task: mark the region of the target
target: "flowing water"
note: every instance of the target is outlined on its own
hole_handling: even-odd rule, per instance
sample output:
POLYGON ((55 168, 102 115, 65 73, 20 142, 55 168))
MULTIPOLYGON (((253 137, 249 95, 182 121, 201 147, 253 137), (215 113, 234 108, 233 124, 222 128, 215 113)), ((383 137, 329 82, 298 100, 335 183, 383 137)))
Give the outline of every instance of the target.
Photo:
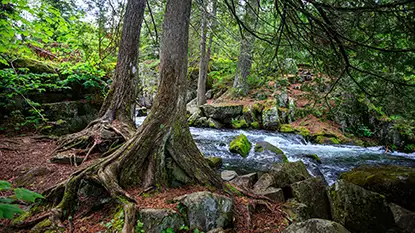
MULTIPOLYGON (((415 167, 415 154, 408 154, 396 152, 385 153, 381 147, 364 147, 345 145, 324 145, 312 144, 306 141, 300 135, 279 133, 260 130, 245 130, 223 129, 197 128, 190 127, 190 131, 198 147, 205 156, 214 156, 223 158, 223 169, 236 170, 238 174, 242 174, 254 171, 265 171, 270 167, 272 163, 278 160, 275 156, 263 153, 256 153, 253 146, 248 156, 244 158, 229 151, 229 145, 232 139, 242 133, 246 135, 252 145, 260 141, 266 141, 280 148, 287 155, 289 162, 301 160, 305 162, 309 171, 314 175, 322 174, 327 183, 330 185, 335 181, 342 172, 348 171, 357 166, 364 164, 374 165, 389 164, 408 166, 415 167), (318 164, 303 156, 306 154, 317 154, 321 160, 321 164, 318 164)), ((144 117, 136 117, 137 126, 143 122, 144 117)))

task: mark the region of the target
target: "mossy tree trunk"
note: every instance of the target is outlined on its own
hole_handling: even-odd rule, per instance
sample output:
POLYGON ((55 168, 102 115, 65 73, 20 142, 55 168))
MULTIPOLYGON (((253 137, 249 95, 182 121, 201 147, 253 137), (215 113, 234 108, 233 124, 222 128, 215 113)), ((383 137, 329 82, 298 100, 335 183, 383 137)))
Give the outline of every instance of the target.
POLYGON ((126 12, 124 17, 122 33, 118 54, 118 59, 113 79, 113 82, 101 108, 98 118, 90 123, 85 129, 77 133, 65 136, 61 138, 58 148, 54 151, 54 155, 61 154, 75 156, 83 153, 87 157, 94 150, 103 153, 114 150, 121 143, 132 137, 135 127, 133 120, 134 109, 133 108, 135 101, 138 82, 138 51, 141 26, 144 16, 145 0, 130 0, 127 4, 126 12))
POLYGON ((169 0, 167 3, 164 21, 160 60, 160 81, 158 91, 150 114, 131 139, 127 141, 124 145, 112 154, 93 165, 77 172, 67 181, 46 192, 47 199, 58 205, 52 210, 52 219, 59 224, 62 219, 68 217, 73 211, 72 207, 77 201, 77 194, 82 180, 91 181, 105 188, 112 198, 124 206, 125 219, 123 232, 133 232, 135 223, 135 200, 123 188, 129 187, 158 188, 168 186, 170 177, 168 174, 169 164, 173 164, 187 179, 187 183, 196 183, 222 187, 221 180, 207 164, 192 138, 187 124, 186 113, 186 82, 187 66, 188 32, 191 4, 191 0, 169 0))

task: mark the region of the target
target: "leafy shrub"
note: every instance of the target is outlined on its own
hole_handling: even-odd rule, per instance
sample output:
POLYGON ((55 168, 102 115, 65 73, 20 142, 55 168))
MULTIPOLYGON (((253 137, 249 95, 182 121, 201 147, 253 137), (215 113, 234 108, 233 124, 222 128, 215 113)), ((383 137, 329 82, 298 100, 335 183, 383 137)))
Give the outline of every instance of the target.
POLYGON ((31 203, 35 202, 37 198, 44 198, 43 196, 35 192, 22 188, 12 188, 11 184, 9 182, 2 180, 0 180, 0 191, 5 191, 9 190, 14 192, 14 195, 7 197, 1 197, 0 200, 0 219, 4 218, 9 219, 13 219, 15 216, 15 214, 20 214, 24 212, 17 204, 13 204, 14 201, 17 200, 23 201, 31 203))

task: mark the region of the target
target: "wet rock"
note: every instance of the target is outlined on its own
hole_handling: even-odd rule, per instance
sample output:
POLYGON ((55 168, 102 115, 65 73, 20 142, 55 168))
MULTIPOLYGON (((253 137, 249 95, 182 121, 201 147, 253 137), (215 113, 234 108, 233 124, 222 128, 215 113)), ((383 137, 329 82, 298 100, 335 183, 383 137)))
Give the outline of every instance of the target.
POLYGON ((366 190, 356 185, 343 180, 339 180, 329 189, 328 194, 330 202, 332 216, 333 220, 340 223, 352 232, 379 233, 387 231, 395 226, 393 215, 383 196, 377 193, 366 190))
POLYGON ((227 181, 229 181, 237 177, 238 175, 235 171, 225 170, 221 172, 221 176, 222 180, 227 181))
POLYGON ((226 229, 227 227, 231 226, 233 217, 233 202, 230 198, 208 192, 197 192, 195 193, 189 194, 179 198, 180 200, 179 206, 180 205, 187 219, 190 229, 198 229, 205 232, 218 228, 226 229))
POLYGON ((238 176, 235 178, 231 180, 231 183, 239 187, 242 187, 247 189, 251 189, 254 183, 256 182, 257 178, 257 173, 249 173, 251 174, 241 175, 243 176, 238 176))
POLYGON ((193 110, 188 108, 188 110, 191 114, 191 115, 188 119, 188 124, 191 126, 195 126, 196 121, 203 116, 201 114, 201 110, 197 108, 197 109, 193 111, 193 110))
POLYGON ((211 118, 210 119, 209 117, 208 122, 210 128, 214 128, 219 129, 224 127, 224 125, 218 121, 211 118))
POLYGON ((285 200, 284 194, 282 189, 278 188, 270 187, 267 188, 262 190, 255 190, 254 193, 260 195, 267 197, 272 200, 278 202, 284 202, 285 200))
POLYGON ((217 228, 212 230, 211 230, 206 233, 225 233, 226 231, 221 228, 217 228))
POLYGON ((356 168, 349 172, 343 173, 340 178, 374 192, 377 192, 384 195, 389 202, 392 202, 397 204, 412 211, 415 211, 415 168, 396 166, 379 166, 375 167, 371 166, 363 166, 356 168))
POLYGON ((319 164, 321 164, 321 160, 317 154, 305 154, 301 156, 307 158, 308 158, 314 161, 319 164))
POLYGON ((271 130, 276 130, 279 128, 280 124, 280 120, 277 107, 272 107, 270 108, 265 108, 262 112, 262 122, 264 129, 271 130))
POLYGON ((212 118, 219 121, 228 124, 232 123, 232 119, 236 118, 242 115, 243 105, 206 105, 208 104, 201 106, 200 107, 205 117, 212 118))
POLYGON ((173 229, 174 231, 178 231, 181 226, 185 225, 185 222, 181 215, 172 210, 168 209, 141 209, 138 214, 138 218, 143 224, 143 231, 150 233, 158 233, 169 228, 173 229))
POLYGON ((207 157, 209 158, 204 158, 206 159, 208 163, 211 168, 216 169, 220 168, 222 165, 222 158, 218 157, 207 157))
POLYGON ((254 151, 258 153, 266 153, 270 154, 270 153, 276 156, 280 159, 278 162, 288 162, 288 159, 282 150, 275 146, 269 143, 264 141, 259 141, 261 142, 257 142, 254 148, 254 151))
POLYGON ((312 218, 314 219, 310 219, 303 222, 294 223, 285 229, 282 233, 351 233, 347 229, 340 224, 332 221, 322 219, 312 218))
POLYGON ((275 183, 274 184, 275 187, 283 188, 293 183, 311 178, 311 176, 308 172, 303 162, 301 161, 296 161, 298 162, 282 163, 276 163, 272 165, 270 172, 271 174, 274 178, 275 183))
POLYGON ((390 202, 389 206, 393 214, 395 221, 396 225, 398 226, 402 233, 411 233, 415 232, 415 212, 412 212, 400 206, 390 202))
POLYGON ((40 167, 40 166, 32 169, 22 175, 17 177, 14 181, 14 184, 18 187, 26 186, 32 184, 36 179, 36 177, 43 176, 50 174, 52 171, 52 170, 46 167, 40 167))
POLYGON ((298 202, 303 203, 309 208, 309 212, 312 218, 331 219, 330 209, 330 205, 327 194, 326 189, 326 185, 324 181, 320 178, 309 178, 309 179, 302 181, 294 183, 291 186, 293 196, 298 202))
POLYGON ((251 144, 247 138, 244 134, 240 134, 240 135, 235 138, 235 139, 231 141, 229 148, 230 152, 239 154, 240 155, 243 157, 245 157, 248 155, 251 148, 251 144))

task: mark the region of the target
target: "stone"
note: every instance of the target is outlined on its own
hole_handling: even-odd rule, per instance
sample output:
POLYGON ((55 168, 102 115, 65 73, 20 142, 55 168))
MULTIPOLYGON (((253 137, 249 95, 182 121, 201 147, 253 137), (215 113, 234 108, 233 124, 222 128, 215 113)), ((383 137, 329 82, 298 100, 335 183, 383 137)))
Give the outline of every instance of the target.
POLYGON ((242 187, 247 189, 251 189, 254 183, 256 182, 257 178, 257 173, 249 173, 251 174, 241 175, 243 176, 238 176, 235 178, 231 180, 231 183, 239 187, 242 187))
POLYGON ((398 226, 402 233, 414 233, 415 231, 415 212, 410 211, 400 206, 390 202, 389 206, 393 214, 395 221, 396 225, 398 226))
POLYGON ((295 131, 295 129, 289 124, 282 124, 279 131, 282 133, 294 133, 295 131))
POLYGON ((261 142, 257 142, 254 148, 254 151, 257 153, 262 153, 276 156, 279 160, 276 162, 288 162, 288 159, 282 150, 268 142, 264 141, 259 141, 261 142))
POLYGON ((205 159, 208 163, 211 168, 215 169, 219 169, 222 165, 223 161, 222 163, 222 158, 218 157, 212 157, 214 156, 210 157, 205 158, 205 159))
POLYGON ((284 194, 282 189, 279 188, 269 187, 263 190, 255 190, 254 193, 258 195, 261 195, 267 197, 272 200, 278 202, 284 202, 285 200, 284 194))
POLYGON ((229 148, 230 152, 239 154, 240 155, 243 157, 246 157, 249 153, 251 148, 251 144, 247 138, 244 134, 240 134, 240 135, 235 138, 235 139, 231 141, 229 148))
POLYGON ((260 192, 259 191, 267 189, 269 187, 270 187, 275 184, 275 181, 274 176, 269 173, 264 173, 258 180, 254 185, 253 189, 255 193, 256 192, 260 192))
POLYGON ((82 157, 74 157, 73 155, 67 154, 59 154, 61 155, 57 155, 49 159, 51 160, 48 160, 52 163, 63 164, 69 164, 73 165, 77 164, 77 165, 81 164, 84 158, 82 157))
POLYGON ((181 226, 185 225, 185 222, 181 215, 172 210, 168 209, 143 209, 138 212, 138 218, 143 224, 143 230, 147 233, 158 233, 169 228, 173 229, 175 232, 179 230, 181 226))
POLYGON ((229 181, 237 177, 238 175, 235 171, 225 170, 221 172, 221 176, 222 180, 227 181, 229 181))
POLYGON ((279 107, 288 107, 288 102, 289 98, 287 93, 285 92, 282 93, 276 96, 277 103, 279 107))
POLYGON ((305 204, 309 209, 310 214, 312 218, 331 219, 330 206, 326 190, 326 184, 321 178, 313 177, 315 178, 310 178, 306 180, 297 182, 292 184, 291 187, 293 197, 299 202, 305 204))
POLYGON ((415 211, 415 168, 399 166, 360 166, 348 172, 341 174, 340 178, 374 192, 377 192, 384 195, 389 202, 395 203, 411 211, 415 211))
POLYGON ((200 110, 197 105, 197 98, 194 98, 194 99, 187 103, 186 105, 186 109, 189 114, 192 115, 197 112, 200 111, 200 110))
POLYGON ((209 118, 212 118, 221 122, 228 124, 230 124, 232 120, 233 119, 237 118, 242 115, 243 105, 212 105, 206 104, 199 107, 203 113, 203 115, 209 118))
POLYGON ((339 180, 328 190, 328 194, 330 202, 332 216, 333 220, 343 225, 352 232, 378 233, 385 232, 395 227, 394 217, 389 207, 386 202, 385 197, 377 193, 366 190, 363 188, 343 180, 339 180))
POLYGON ((226 231, 221 228, 217 228, 212 230, 211 230, 208 232, 206 233, 225 233, 226 231))
POLYGON ((210 128, 214 128, 219 129, 225 127, 223 126, 225 125, 220 122, 214 119, 210 118, 209 117, 208 122, 210 128))
POLYGON ((187 221, 190 229, 198 229, 205 232, 218 228, 226 229, 232 225, 233 217, 233 203, 232 199, 225 196, 220 195, 204 191, 206 192, 197 192, 189 194, 179 198, 180 200, 179 206, 183 211, 184 216, 187 216, 187 221))
POLYGON ((212 99, 213 95, 213 90, 211 89, 209 90, 205 93, 206 98, 208 99, 212 99))
POLYGON ((332 221, 321 219, 314 218, 301 222, 293 223, 283 231, 281 232, 284 233, 351 233, 345 227, 338 223, 332 221))
POLYGON ((302 203, 297 202, 295 199, 289 199, 282 207, 285 213, 289 216, 292 221, 296 222, 303 221, 307 220, 311 218, 310 209, 308 206, 302 203))
POLYGON ((308 172, 303 162, 301 161, 296 161, 298 162, 282 163, 274 163, 271 168, 270 172, 273 176, 275 181, 274 186, 279 188, 283 188, 293 183, 311 178, 311 176, 308 172))
POLYGON ((28 186, 29 185, 33 183, 36 179, 36 177, 40 176, 44 176, 51 173, 52 171, 52 170, 46 167, 44 167, 38 166, 26 172, 22 175, 17 177, 14 181, 14 184, 18 187, 28 186))
POLYGON ((202 114, 200 109, 193 110, 191 107, 189 111, 189 106, 188 109, 189 113, 190 111, 191 116, 188 119, 188 124, 191 126, 195 126, 196 121, 201 117, 202 117, 201 114, 202 114))
POLYGON ((264 128, 264 129, 271 130, 276 130, 279 128, 280 124, 280 120, 277 107, 272 107, 268 108, 265 108, 262 112, 262 124, 264 128))

